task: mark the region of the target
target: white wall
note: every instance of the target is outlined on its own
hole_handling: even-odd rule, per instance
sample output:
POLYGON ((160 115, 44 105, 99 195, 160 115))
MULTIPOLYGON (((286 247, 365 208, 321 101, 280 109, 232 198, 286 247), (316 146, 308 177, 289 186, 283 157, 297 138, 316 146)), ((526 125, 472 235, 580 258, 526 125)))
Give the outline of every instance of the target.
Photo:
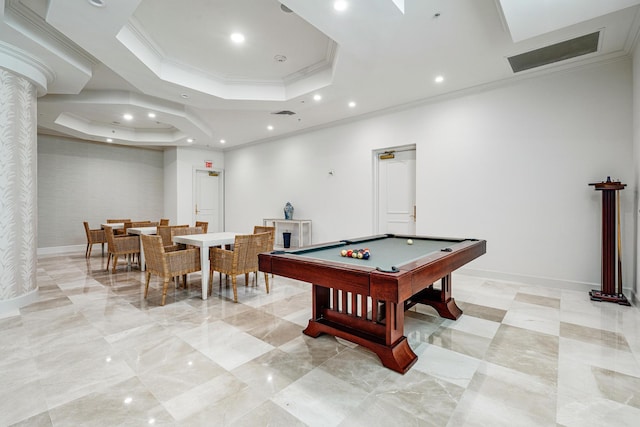
POLYGON ((371 234, 373 230, 372 151, 380 148, 412 144, 417 146, 417 230, 419 234, 487 239, 488 253, 470 264, 469 268, 486 275, 535 283, 566 285, 576 283, 600 285, 600 232, 601 195, 587 185, 610 176, 628 184, 627 190, 622 192, 625 278, 633 277, 631 250, 635 228, 632 203, 636 185, 633 181, 631 67, 629 59, 521 81, 325 129, 226 152, 227 230, 249 230, 265 217, 281 217, 284 204, 289 200, 295 207, 294 218, 313 220, 313 242, 319 242, 371 234))
POLYGON ((86 245, 86 237, 82 222, 87 220, 92 228, 96 228, 108 218, 130 218, 134 220, 159 220, 163 214, 163 155, 161 151, 96 143, 46 135, 38 135, 38 249, 79 245, 86 245))

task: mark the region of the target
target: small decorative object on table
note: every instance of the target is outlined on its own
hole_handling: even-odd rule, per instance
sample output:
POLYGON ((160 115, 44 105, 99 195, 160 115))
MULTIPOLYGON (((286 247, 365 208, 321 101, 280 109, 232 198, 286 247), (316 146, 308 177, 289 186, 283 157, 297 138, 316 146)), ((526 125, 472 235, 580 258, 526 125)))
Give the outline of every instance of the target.
POLYGON ((293 216, 294 207, 292 206, 290 202, 287 202, 284 208, 284 213, 286 221, 287 220, 291 220, 293 216))

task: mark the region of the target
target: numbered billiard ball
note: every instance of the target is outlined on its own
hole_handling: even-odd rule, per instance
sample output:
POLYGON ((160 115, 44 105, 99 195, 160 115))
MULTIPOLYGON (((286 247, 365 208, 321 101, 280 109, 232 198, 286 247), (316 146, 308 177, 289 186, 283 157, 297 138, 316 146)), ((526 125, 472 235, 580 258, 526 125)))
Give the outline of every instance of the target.
POLYGON ((340 253, 342 257, 346 257, 347 253, 347 250, 343 249, 340 253))
POLYGON ((363 252, 358 252, 357 257, 360 259, 364 258, 363 257, 363 252))
POLYGON ((408 245, 412 245, 413 244, 413 240, 412 239, 408 239, 407 242, 408 245))
POLYGON ((368 260, 370 256, 369 252, 365 252, 363 255, 363 259, 368 260))
POLYGON ((353 252, 350 248, 348 251, 347 249, 346 255, 347 257, 351 257, 352 256, 352 252, 353 252))
POLYGON ((358 256, 358 252, 357 251, 353 251, 352 253, 352 257, 355 258, 359 257, 358 256))

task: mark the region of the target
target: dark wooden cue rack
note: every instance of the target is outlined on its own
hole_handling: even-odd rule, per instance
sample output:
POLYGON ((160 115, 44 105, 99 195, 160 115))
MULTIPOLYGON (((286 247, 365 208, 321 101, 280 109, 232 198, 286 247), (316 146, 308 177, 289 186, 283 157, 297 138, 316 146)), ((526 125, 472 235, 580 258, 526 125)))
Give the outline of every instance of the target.
POLYGON ((588 184, 595 186, 595 191, 602 191, 602 255, 601 290, 593 290, 589 292, 591 300, 600 301, 615 302, 622 305, 631 305, 622 292, 621 262, 618 258, 618 288, 616 292, 616 203, 617 191, 624 189, 626 185, 618 181, 611 181, 609 176, 606 181, 588 184))

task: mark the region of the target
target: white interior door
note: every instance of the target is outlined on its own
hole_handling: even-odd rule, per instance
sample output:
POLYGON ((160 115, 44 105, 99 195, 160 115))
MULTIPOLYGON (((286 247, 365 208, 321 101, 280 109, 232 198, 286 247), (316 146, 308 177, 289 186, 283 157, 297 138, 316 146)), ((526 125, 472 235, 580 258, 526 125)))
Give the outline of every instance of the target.
POLYGON ((409 149, 402 151, 380 153, 377 160, 378 182, 378 233, 406 234, 415 235, 416 227, 416 209, 415 205, 416 179, 416 154, 415 149, 409 149))
POLYGON ((195 212, 195 221, 204 221, 208 222, 208 232, 219 232, 224 231, 223 218, 222 173, 215 171, 195 170, 195 212))

